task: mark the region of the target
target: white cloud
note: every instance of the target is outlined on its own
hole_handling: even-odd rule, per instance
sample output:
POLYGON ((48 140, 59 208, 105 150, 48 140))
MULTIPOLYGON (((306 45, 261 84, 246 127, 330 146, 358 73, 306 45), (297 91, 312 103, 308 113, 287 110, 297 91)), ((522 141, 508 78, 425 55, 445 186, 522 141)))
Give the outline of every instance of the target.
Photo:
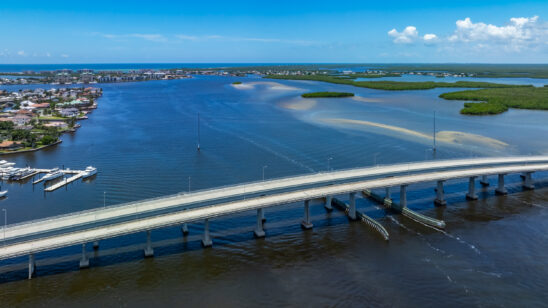
POLYGON ((199 37, 189 35, 179 34, 180 35, 176 35, 175 37, 182 40, 197 40, 198 38, 199 37))
POLYGON ((438 39, 437 35, 433 34, 426 34, 423 36, 423 40, 426 42, 429 42, 434 41, 438 39))
POLYGON ((17 55, 21 56, 25 56, 26 55, 24 50, 21 50, 17 52, 17 55))
POLYGON ((167 38, 160 34, 145 34, 136 33, 128 35, 131 37, 138 38, 140 38, 148 41, 159 42, 166 42, 167 40, 167 38))
POLYGON ((544 44, 548 39, 548 24, 540 21, 538 16, 533 17, 519 17, 511 18, 509 23, 503 26, 498 26, 481 22, 474 23, 468 17, 463 20, 457 20, 456 25, 456 29, 452 35, 448 37, 448 41, 456 43, 467 43, 486 46, 499 45, 503 45, 506 50, 519 51, 544 44))
POLYGON ((418 32, 415 26, 408 26, 401 32, 399 32, 395 29, 389 30, 388 35, 394 38, 393 42, 400 44, 398 43, 408 44, 414 42, 418 37, 418 32))
POLYGON ((46 57, 51 57, 51 54, 48 52, 46 52, 46 57))
POLYGON ((64 54, 59 55, 63 58, 67 58, 70 56, 66 54, 64 54))

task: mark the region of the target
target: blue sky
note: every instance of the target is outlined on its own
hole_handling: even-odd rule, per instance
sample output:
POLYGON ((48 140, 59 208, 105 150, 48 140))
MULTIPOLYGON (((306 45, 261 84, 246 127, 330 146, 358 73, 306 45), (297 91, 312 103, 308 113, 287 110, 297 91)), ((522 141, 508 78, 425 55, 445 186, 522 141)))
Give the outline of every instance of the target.
POLYGON ((548 1, 467 1, 284 1, 161 1, 19 1, 3 0, 0 9, 0 63, 104 63, 135 62, 247 62, 299 63, 314 62, 439 62, 548 63, 548 1))

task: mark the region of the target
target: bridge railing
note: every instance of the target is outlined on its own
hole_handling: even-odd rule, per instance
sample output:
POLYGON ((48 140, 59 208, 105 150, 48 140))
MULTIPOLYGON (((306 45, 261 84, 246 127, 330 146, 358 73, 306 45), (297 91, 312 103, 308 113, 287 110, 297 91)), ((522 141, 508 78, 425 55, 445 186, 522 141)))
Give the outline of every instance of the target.
MULTIPOLYGON (((160 200, 166 201, 170 199, 174 199, 212 193, 212 192, 221 193, 228 190, 243 189, 242 193, 234 195, 246 195, 245 186, 254 186, 262 184, 272 184, 289 180, 304 179, 319 175, 336 175, 342 173, 360 170, 372 170, 385 167, 408 166, 408 171, 413 166, 424 164, 430 162, 434 162, 438 164, 460 161, 485 160, 485 164, 489 164, 489 159, 497 160, 498 159, 515 159, 524 164, 544 160, 548 161, 548 156, 510 156, 508 157, 478 158, 477 157, 429 161, 419 161, 400 163, 387 165, 383 164, 378 164, 374 166, 360 167, 308 173, 303 175, 280 177, 275 179, 254 181, 236 184, 229 184, 211 188, 200 189, 190 192, 182 192, 134 201, 98 207, 90 209, 52 216, 19 222, 14 224, 10 224, 5 228, 16 228, 20 226, 56 220, 68 217, 76 217, 91 214, 95 214, 107 212, 111 210, 113 211, 122 208, 135 209, 137 216, 139 206, 160 200)), ((340 179, 333 178, 324 180, 323 182, 335 181, 340 179)), ((438 169, 445 169, 454 167, 438 167, 438 169)), ((194 208, 195 206, 189 204, 187 208, 194 208)), ((300 185, 292 186, 291 185, 286 188, 299 186, 300 185)), ((257 192, 250 192, 251 195, 257 192)), ((405 170, 400 171, 405 173, 405 170)))

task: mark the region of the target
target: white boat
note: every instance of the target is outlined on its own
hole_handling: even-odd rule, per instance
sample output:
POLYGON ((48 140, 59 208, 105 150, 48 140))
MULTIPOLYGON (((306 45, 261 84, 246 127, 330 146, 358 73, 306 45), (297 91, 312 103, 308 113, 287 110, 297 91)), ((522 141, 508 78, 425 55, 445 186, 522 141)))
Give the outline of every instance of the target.
POLYGON ((0 173, 2 177, 3 180, 8 180, 13 176, 19 171, 19 168, 8 167, 6 168, 2 168, 0 169, 0 173))
POLYGON ((7 190, 3 191, 0 191, 0 198, 7 196, 8 192, 7 190))
POLYGON ((82 178, 84 179, 92 176, 96 174, 97 172, 97 168, 90 166, 89 166, 84 170, 82 178))
POLYGON ((65 173, 57 168, 53 169, 52 168, 51 172, 47 173, 41 180, 45 181, 49 181, 60 177, 64 175, 64 174, 65 173))
POLYGON ((6 168, 11 167, 15 165, 15 163, 9 162, 1 163, 0 161, 0 168, 6 168))

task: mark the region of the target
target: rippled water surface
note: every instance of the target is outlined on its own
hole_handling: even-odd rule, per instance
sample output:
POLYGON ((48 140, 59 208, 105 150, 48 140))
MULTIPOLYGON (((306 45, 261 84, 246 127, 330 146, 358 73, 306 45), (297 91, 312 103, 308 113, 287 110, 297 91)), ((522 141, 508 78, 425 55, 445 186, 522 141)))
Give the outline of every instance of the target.
MULTIPOLYGON (((266 239, 255 240, 252 235, 256 214, 251 212, 211 221, 214 245, 210 250, 200 248, 202 223, 190 224, 190 235, 184 239, 178 227, 152 231, 155 258, 142 259, 145 233, 101 241, 99 251, 92 253, 90 269, 78 270, 80 247, 70 247, 37 255, 37 278, 26 281, 26 257, 0 262, 0 299, 3 306, 148 306, 160 304, 206 306, 302 305, 307 306, 543 306, 547 301, 548 253, 548 182, 540 181, 535 191, 522 191, 518 175, 507 176, 509 196, 494 197, 493 185, 479 192, 479 201, 465 202, 466 181, 449 181, 445 187, 448 206, 436 208, 433 204, 433 184, 411 186, 408 198, 410 209, 447 221, 446 231, 437 231, 390 212, 365 199, 358 199, 358 209, 380 221, 390 233, 390 242, 385 242, 363 223, 349 222, 341 212, 326 213, 322 206, 311 207, 314 230, 301 231, 302 204, 293 204, 266 210, 266 239)), ((99 106, 74 135, 64 135, 59 146, 39 152, 9 157, 19 165, 47 168, 66 166, 77 170, 96 165, 100 173, 93 181, 75 183, 52 193, 44 194, 42 185, 3 183, 10 195, 0 205, 8 211, 8 224, 81 210, 187 191, 260 180, 264 167, 266 179, 322 171, 329 167, 336 169, 443 158, 547 153, 548 112, 512 110, 498 116, 469 117, 458 114, 463 102, 439 100, 438 94, 455 89, 391 92, 304 81, 269 81, 257 78, 197 77, 193 79, 139 83, 104 84, 99 106), (300 93, 319 90, 355 91, 356 98, 307 100, 299 98, 300 93), (434 115, 436 110, 437 151, 435 157, 431 151, 434 115), (201 152, 196 152, 198 112, 201 118, 201 152), (234 80, 243 81, 243 86, 231 86, 234 80)), ((538 179, 547 179, 548 173, 534 175, 538 179)))

